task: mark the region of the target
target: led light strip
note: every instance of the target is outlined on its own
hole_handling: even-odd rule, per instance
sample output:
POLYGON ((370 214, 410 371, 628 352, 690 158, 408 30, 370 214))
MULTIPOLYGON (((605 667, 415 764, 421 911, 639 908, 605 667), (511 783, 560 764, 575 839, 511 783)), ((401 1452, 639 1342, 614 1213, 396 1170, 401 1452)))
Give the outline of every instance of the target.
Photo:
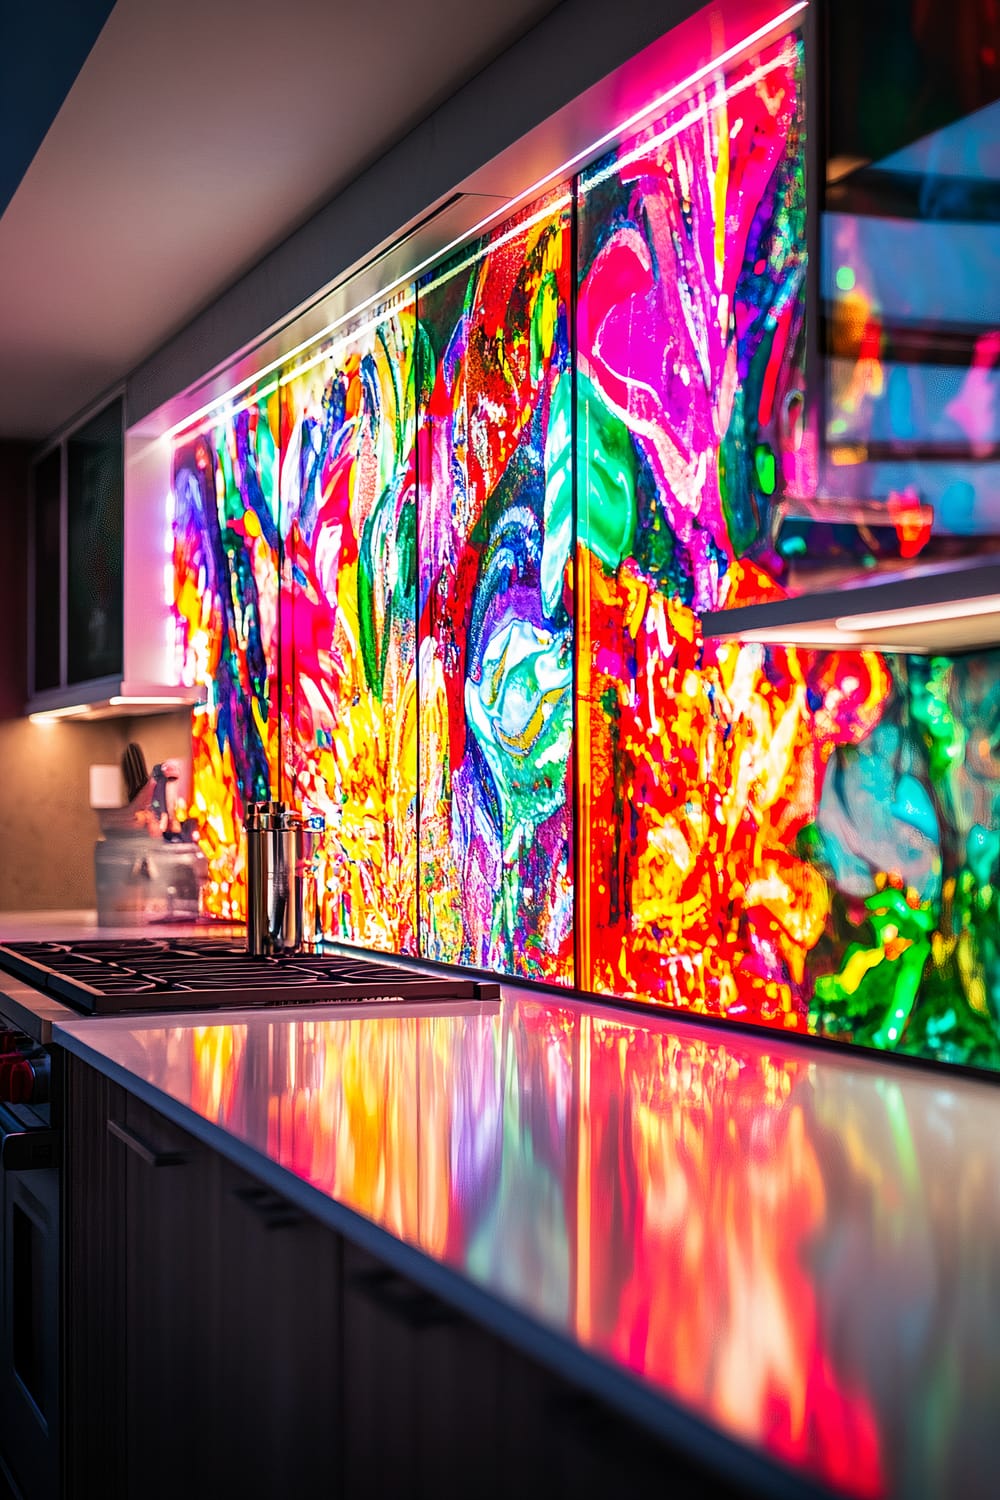
POLYGON ((178 694, 168 695, 116 695, 109 697, 108 701, 111 706, 190 706, 190 695, 178 694))
POLYGON ((393 300, 375 315, 344 331, 338 339, 330 339, 325 335, 317 335, 316 342, 327 339, 321 348, 302 363, 283 371, 279 378, 278 384, 282 389, 328 359, 335 359, 353 344, 361 342, 367 334, 406 311, 417 302, 415 295, 397 300, 393 300))
POLYGON ((863 649, 907 653, 915 650, 913 641, 893 641, 892 632, 918 626, 992 616, 1000 616, 1000 595, 989 595, 838 617, 832 622, 764 626, 731 632, 719 638, 729 642, 838 650, 863 649))
POLYGON ((93 705, 87 704, 78 704, 49 710, 39 710, 28 715, 29 722, 41 725, 51 724, 61 719, 84 715, 90 711, 93 705))
POLYGON ((581 183, 581 192, 586 194, 618 172, 640 160, 651 151, 675 138, 691 125, 710 115, 723 103, 727 103, 755 86, 773 72, 787 64, 787 52, 756 69, 716 96, 703 98, 690 110, 664 127, 660 132, 648 139, 644 139, 630 152, 615 158, 601 170, 587 176, 581 183))

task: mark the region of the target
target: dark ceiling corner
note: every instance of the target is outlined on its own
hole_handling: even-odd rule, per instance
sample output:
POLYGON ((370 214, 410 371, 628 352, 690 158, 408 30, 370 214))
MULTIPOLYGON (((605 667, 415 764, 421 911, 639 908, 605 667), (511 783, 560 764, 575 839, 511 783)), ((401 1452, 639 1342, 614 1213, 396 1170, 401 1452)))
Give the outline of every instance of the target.
POLYGON ((0 3, 0 216, 6 209, 113 8, 115 0, 47 0, 43 3, 11 3, 0 3))

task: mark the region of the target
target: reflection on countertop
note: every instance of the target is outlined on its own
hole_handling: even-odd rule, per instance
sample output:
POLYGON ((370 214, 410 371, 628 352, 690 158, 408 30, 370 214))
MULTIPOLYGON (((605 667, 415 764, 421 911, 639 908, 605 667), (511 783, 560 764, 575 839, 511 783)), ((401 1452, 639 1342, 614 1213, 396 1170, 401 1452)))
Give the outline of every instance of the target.
POLYGON ((859 1495, 992 1494, 1000 1349, 1000 1092, 987 1082, 821 1051, 773 1036, 757 1037, 508 990, 497 1014, 349 1016, 315 1008, 226 1018, 74 1020, 63 1031, 103 1058, 517 1309, 635 1375, 718 1428, 836 1489, 859 1495))

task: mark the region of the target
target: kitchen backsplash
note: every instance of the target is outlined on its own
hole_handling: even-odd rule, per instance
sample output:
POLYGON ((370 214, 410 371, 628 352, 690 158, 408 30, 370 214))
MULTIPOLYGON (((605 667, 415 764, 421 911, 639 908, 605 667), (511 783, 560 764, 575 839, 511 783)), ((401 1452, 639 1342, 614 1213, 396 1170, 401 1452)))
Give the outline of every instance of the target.
POLYGON ((208 698, 194 716, 194 810, 210 865, 209 906, 221 916, 242 910, 241 808, 274 793, 326 817, 320 903, 324 932, 350 942, 943 1060, 1000 1068, 998 943, 1000 652, 954 659, 759 647, 702 639, 704 611, 786 594, 789 562, 772 544, 778 507, 816 482, 816 436, 806 385, 805 125, 803 40, 793 32, 646 124, 634 137, 259 386, 244 401, 176 440, 172 470, 177 656, 208 698))

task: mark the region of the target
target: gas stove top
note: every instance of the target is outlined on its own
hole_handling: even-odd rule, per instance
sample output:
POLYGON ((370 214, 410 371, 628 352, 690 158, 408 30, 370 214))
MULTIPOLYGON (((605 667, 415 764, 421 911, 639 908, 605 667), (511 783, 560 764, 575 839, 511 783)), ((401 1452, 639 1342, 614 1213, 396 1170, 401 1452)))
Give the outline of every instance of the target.
POLYGON ((498 1000, 500 985, 455 977, 424 974, 400 965, 370 959, 328 955, 301 955, 271 958, 250 957, 239 942, 208 938, 137 939, 129 941, 23 941, 0 945, 0 968, 85 1013, 100 1014, 325 1003, 498 1000))

